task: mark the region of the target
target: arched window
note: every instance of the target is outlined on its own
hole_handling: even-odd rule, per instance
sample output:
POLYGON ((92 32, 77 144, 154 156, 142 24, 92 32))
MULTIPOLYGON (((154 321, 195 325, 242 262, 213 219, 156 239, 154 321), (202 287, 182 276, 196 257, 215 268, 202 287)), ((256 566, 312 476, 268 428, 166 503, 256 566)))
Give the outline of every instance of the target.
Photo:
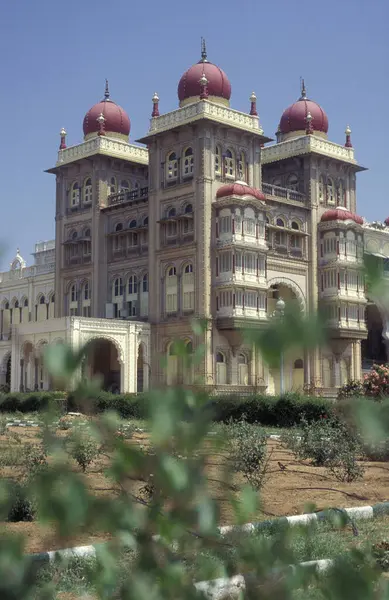
POLYGON ((24 302, 24 307, 28 307, 28 299, 25 299, 24 302))
POLYGON ((19 308, 19 301, 17 300, 16 299, 14 303, 14 307, 15 309, 19 308))
POLYGON ((83 196, 83 200, 84 204, 88 204, 92 202, 92 182, 91 178, 87 178, 84 183, 83 196))
POLYGON ((178 161, 177 156, 175 152, 172 152, 168 154, 166 164, 166 177, 168 181, 172 181, 177 179, 178 175, 178 161))
POLYGON ((268 241, 269 241, 270 235, 269 231, 269 227, 270 221, 268 216, 266 216, 265 219, 265 240, 268 241))
POLYGON ((276 219, 276 225, 279 227, 285 227, 285 223, 283 219, 279 217, 279 218, 276 219))
POLYGON ((191 147, 190 147, 185 150, 183 159, 183 163, 182 168, 183 176, 186 177, 193 175, 194 165, 194 160, 193 151, 191 147))
MULTIPOLYGON (((55 303, 55 296, 54 292, 51 296, 50 301, 51 303, 55 303)), ((28 305, 28 300, 27 302, 27 307, 28 305)), ((25 305, 26 307, 26 304, 25 305)))
POLYGON ((320 203, 324 202, 324 181, 323 176, 321 176, 319 177, 318 188, 318 193, 319 201, 320 203))
POLYGON ((123 224, 121 223, 117 223, 115 226, 115 232, 118 232, 123 230, 123 224))
POLYGON ((117 191, 117 186, 116 179, 115 177, 111 177, 109 187, 109 194, 115 194, 117 191))
POLYGON ((193 208, 192 204, 188 204, 185 206, 184 213, 187 214, 192 214, 193 212, 193 208))
POLYGON ((193 267, 192 263, 188 263, 183 269, 182 286, 182 301, 183 310, 188 312, 194 310, 195 301, 194 282, 194 276, 193 267))
POLYGON ((238 385, 248 385, 248 363, 247 358, 245 354, 241 353, 242 354, 239 354, 237 358, 238 366, 238 385))
POLYGON ((121 180, 120 183, 120 192, 127 192, 131 190, 130 184, 128 180, 121 180))
MULTIPOLYGON (((172 221, 168 221, 167 226, 166 234, 168 237, 172 237, 176 235, 177 233, 177 224, 176 220, 170 220, 172 221)), ((176 216, 176 209, 173 207, 168 210, 167 214, 167 218, 170 219, 174 219, 176 216)))
POLYGON ((149 221, 148 217, 145 217, 143 221, 143 226, 148 226, 149 222, 149 221))
POLYGON ((300 228, 299 224, 297 223, 299 222, 293 221, 292 220, 291 227, 291 228, 295 230, 299 230, 300 228))
POLYGON ((356 256, 357 245, 356 244, 356 237, 354 232, 352 231, 347 231, 346 237, 347 249, 347 255, 350 256, 356 256))
POLYGON ((290 238, 290 247, 293 249, 301 249, 301 243, 302 241, 300 236, 296 235, 291 235, 290 238))
POLYGON ((168 314, 177 312, 178 306, 178 282, 176 268, 171 266, 167 271, 166 280, 166 292, 165 296, 166 300, 166 311, 168 314))
POLYGON ((132 275, 128 278, 127 293, 127 298, 128 314, 130 317, 137 316, 138 312, 138 280, 136 275, 132 275))
POLYGON ((70 301, 73 302, 77 302, 78 297, 76 284, 72 284, 70 288, 70 301))
POLYGON ((5 311, 6 310, 9 310, 10 307, 9 302, 6 302, 4 306, 5 311))
POLYGON ((342 180, 340 180, 338 181, 337 190, 337 205, 340 206, 345 206, 345 196, 343 184, 342 180))
POLYGON ((136 275, 133 275, 129 277, 128 282, 128 295, 134 295, 138 293, 138 281, 136 275))
POLYGON ((91 236, 91 231, 88 227, 87 229, 85 229, 84 233, 84 237, 86 238, 90 238, 91 236))
POLYGON ((90 287, 89 282, 85 282, 85 283, 83 287, 83 299, 85 300, 89 300, 90 298, 90 287))
POLYGON ((330 204, 334 204, 335 202, 335 198, 334 183, 332 179, 328 177, 327 182, 327 203, 330 204))
POLYGON ((148 300, 149 282, 148 275, 149 274, 145 273, 142 278, 140 298, 140 316, 147 316, 148 314, 148 300))
MULTIPOLYGON (((274 242, 276 246, 284 248, 286 247, 286 239, 287 241, 286 233, 282 231, 276 231, 274 234, 274 242)), ((279 217, 276 220, 276 225, 279 227, 285 227, 285 223, 283 219, 279 217)))
POLYGON ((132 229, 137 227, 137 223, 135 219, 131 220, 129 224, 129 228, 132 229))
POLYGON ((123 281, 121 277, 119 277, 114 280, 113 290, 114 294, 114 297, 118 297, 123 296, 123 281))
POLYGON ((80 201, 80 187, 78 182, 74 182, 71 187, 71 207, 79 205, 80 201))
POLYGON ((143 276, 142 283, 142 292, 145 293, 149 291, 148 288, 148 275, 147 273, 143 276))
POLYGON ((292 190, 298 191, 299 183, 299 182, 298 178, 296 174, 290 174, 287 181, 287 188, 291 189, 292 190))
POLYGON ((82 293, 81 297, 82 301, 82 316, 88 318, 92 317, 91 316, 91 301, 90 303, 91 295, 91 290, 90 285, 88 281, 86 281, 83 285, 82 289, 82 293))
POLYGON ((167 360, 166 379, 167 385, 173 385, 177 383, 178 375, 178 359, 174 343, 172 341, 167 347, 167 360))
POLYGON ((227 368, 225 356, 222 352, 217 352, 215 357, 216 363, 216 385, 223 385, 227 384, 227 368))
POLYGON ((303 360, 301 359, 296 359, 294 363, 294 369, 303 369, 304 365, 303 364, 303 360))
POLYGON ((238 160, 238 179, 242 181, 246 181, 247 180, 246 171, 246 160, 244 152, 243 151, 239 153, 238 160))
POLYGON ((221 147, 218 145, 216 145, 215 152, 215 174, 217 175, 221 175, 221 147))
POLYGON ((40 298, 39 303, 42 304, 40 305, 45 304, 45 296, 42 295, 40 298))
POLYGON ((185 345, 185 355, 184 366, 183 381, 185 385, 192 385, 194 380, 194 375, 193 352, 193 345, 191 341, 187 341, 185 345))
POLYGON ((232 150, 228 149, 227 150, 225 156, 225 164, 224 162, 225 170, 225 176, 229 178, 234 178, 235 176, 235 159, 232 150))

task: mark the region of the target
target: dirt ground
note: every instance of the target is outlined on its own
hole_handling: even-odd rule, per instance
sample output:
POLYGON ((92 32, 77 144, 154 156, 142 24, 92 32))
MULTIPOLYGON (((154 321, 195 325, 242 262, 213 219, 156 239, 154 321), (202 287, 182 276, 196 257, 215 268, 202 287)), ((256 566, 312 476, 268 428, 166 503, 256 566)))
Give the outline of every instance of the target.
MULTIPOLYGON (((307 505, 315 504, 316 510, 321 510, 330 507, 345 507, 369 505, 389 499, 389 464, 381 463, 363 462, 366 470, 362 480, 352 483, 340 483, 323 468, 311 467, 308 462, 298 462, 290 451, 284 449, 278 441, 269 440, 268 447, 271 457, 268 468, 268 477, 261 494, 262 509, 260 513, 256 516, 257 520, 286 515, 295 515, 305 512, 307 505)), ((0 525, 1 530, 23 534, 26 538, 26 551, 32 553, 79 545, 86 545, 107 540, 110 536, 87 530, 83 535, 59 541, 55 538, 53 529, 34 522, 22 523, 4 523, 0 525)), ((211 457, 207 466, 210 493, 218 500, 221 512, 220 525, 232 523, 232 514, 226 497, 227 483, 221 480, 222 468, 225 458, 222 454, 216 454, 211 457)), ((116 490, 104 475, 104 469, 107 463, 105 459, 100 459, 91 465, 85 476, 91 490, 98 495, 105 494, 117 494, 116 490)), ((37 430, 30 428, 13 428, 23 441, 31 443, 36 438, 37 430)), ((138 443, 147 444, 147 434, 136 434, 135 439, 138 443)), ((11 467, 4 467, 0 472, 0 476, 10 476, 15 470, 11 467)), ((245 481, 237 474, 233 483, 238 484, 245 481)), ((0 435, 0 444, 8 439, 0 435)))

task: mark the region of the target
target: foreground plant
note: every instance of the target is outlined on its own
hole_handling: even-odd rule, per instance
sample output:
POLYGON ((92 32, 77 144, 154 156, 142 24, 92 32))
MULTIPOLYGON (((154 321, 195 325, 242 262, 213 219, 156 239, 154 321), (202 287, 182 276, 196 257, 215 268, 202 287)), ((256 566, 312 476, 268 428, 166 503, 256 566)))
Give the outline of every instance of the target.
MULTIPOLYGON (((58 544, 64 546, 69 536, 77 536, 84 531, 109 532, 112 541, 97 549, 96 567, 84 570, 83 575, 93 596, 100 599, 147 600, 187 600, 212 597, 209 586, 196 587, 195 582, 242 574, 245 585, 238 592, 241 599, 276 600, 291 600, 301 591, 308 598, 312 585, 319 589, 321 584, 310 568, 291 570, 288 566, 297 562, 290 539, 294 532, 281 531, 273 536, 261 535, 222 537, 218 530, 219 518, 217 502, 209 495, 205 464, 216 453, 232 451, 234 468, 219 474, 221 481, 230 482, 237 466, 257 489, 261 483, 254 475, 265 459, 265 441, 260 429, 241 423, 226 440, 222 435, 210 436, 209 397, 177 389, 149 393, 145 398, 150 446, 143 448, 119 435, 120 423, 116 414, 107 413, 91 422, 89 434, 84 427, 73 445, 59 444, 48 419, 44 431, 44 447, 49 457, 47 468, 38 468, 29 482, 29 489, 35 498, 39 521, 54 526, 58 544), (83 474, 73 469, 66 448, 79 455, 80 464, 86 468, 93 454, 80 449, 85 435, 89 435, 109 459, 108 475, 120 491, 119 495, 95 497, 90 491, 83 474), (141 498, 135 485, 139 480, 152 483, 152 493, 141 498)), ((23 540, 6 534, 0 540, 0 598, 6 600, 55 599, 56 577, 40 580, 30 562, 24 558, 23 540)), ((378 590, 378 575, 372 570, 368 557, 356 551, 350 560, 338 563, 323 587, 326 599, 376 600, 387 597, 378 590)), ((230 500, 233 521, 237 524, 248 523, 259 511, 258 491, 247 484, 238 495, 226 486, 223 492, 230 500)), ((52 348, 46 364, 53 377, 75 378, 83 357, 82 351, 75 353, 65 346, 52 348)), ((84 384, 76 391, 80 405, 90 399, 97 390, 84 384)), ((10 491, 4 483, 0 483, 0 511, 5 511, 10 491)))

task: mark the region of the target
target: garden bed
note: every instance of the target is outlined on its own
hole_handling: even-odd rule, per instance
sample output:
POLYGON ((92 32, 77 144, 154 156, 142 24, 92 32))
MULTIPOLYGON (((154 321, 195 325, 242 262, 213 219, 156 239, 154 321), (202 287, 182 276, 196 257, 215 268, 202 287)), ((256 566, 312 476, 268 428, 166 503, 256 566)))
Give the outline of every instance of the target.
MULTIPOLYGON (((267 443, 270 456, 266 481, 261 492, 262 508, 255 518, 261 520, 279 516, 300 514, 312 509, 313 503, 317 510, 333 507, 348 507, 374 504, 388 499, 389 469, 387 463, 377 463, 364 461, 365 473, 360 481, 349 483, 338 482, 325 468, 311 466, 308 461, 300 461, 278 441, 270 439, 267 443)), ((2 523, 3 530, 21 533, 26 536, 26 552, 37 552, 57 549, 66 546, 84 545, 109 539, 109 535, 88 531, 74 538, 66 540, 57 540, 51 528, 45 528, 36 522, 2 523)), ((231 524, 233 517, 227 495, 228 483, 221 480, 222 467, 226 459, 224 452, 210 456, 207 465, 207 473, 211 494, 218 501, 221 525, 231 524)), ((113 495, 120 492, 104 474, 109 460, 103 456, 89 466, 84 476, 91 491, 97 495, 113 495)), ((15 432, 20 438, 22 444, 38 442, 39 428, 25 428, 10 428, 10 432, 15 432)), ((148 433, 135 433, 130 443, 136 443, 148 446, 148 433)), ((3 466, 0 470, 1 477, 11 477, 18 474, 14 466, 3 466)), ((0 444, 13 444, 8 434, 0 437, 0 444)), ((244 483, 243 477, 236 473, 233 483, 239 486, 244 483)), ((68 436, 67 431, 57 430, 57 436, 68 436)), ((141 484, 134 484, 134 493, 138 490, 141 484)), ((74 468, 80 470, 75 463, 74 468)))

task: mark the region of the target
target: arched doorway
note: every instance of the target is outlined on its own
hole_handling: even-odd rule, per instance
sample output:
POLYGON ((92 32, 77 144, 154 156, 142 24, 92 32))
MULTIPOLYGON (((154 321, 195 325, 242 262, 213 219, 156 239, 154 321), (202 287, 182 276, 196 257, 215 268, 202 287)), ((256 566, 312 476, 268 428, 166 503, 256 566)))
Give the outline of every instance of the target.
MULTIPOLYGON (((280 394, 282 389, 285 392, 302 390, 304 387, 304 363, 300 354, 301 350, 295 348, 288 351, 279 357, 279 364, 269 367, 268 393, 276 395, 280 394)), ((267 295, 267 314, 269 319, 283 318, 277 311, 277 301, 282 298, 288 311, 295 311, 301 314, 302 308, 302 299, 297 297, 293 288, 285 283, 274 283, 269 289, 267 295)))
POLYGON ((304 387, 304 363, 303 359, 299 358, 293 362, 292 383, 292 387, 293 391, 302 391, 304 387))
POLYGON ((365 370, 370 369, 373 364, 376 363, 380 364, 387 362, 387 353, 385 343, 383 336, 383 322, 380 311, 375 304, 371 303, 366 308, 365 316, 368 333, 368 336, 366 340, 362 340, 362 345, 361 349, 362 355, 362 368, 365 370))
POLYGON ((248 379, 249 379, 248 362, 247 356, 243 353, 239 353, 237 358, 238 368, 238 385, 247 386, 249 382, 248 379))
POLYGON ((96 377, 100 377, 102 381, 102 390, 109 391, 115 393, 120 393, 121 389, 121 362, 120 364, 118 349, 112 341, 105 338, 97 338, 90 341, 87 346, 87 354, 83 369, 85 376, 96 377))

